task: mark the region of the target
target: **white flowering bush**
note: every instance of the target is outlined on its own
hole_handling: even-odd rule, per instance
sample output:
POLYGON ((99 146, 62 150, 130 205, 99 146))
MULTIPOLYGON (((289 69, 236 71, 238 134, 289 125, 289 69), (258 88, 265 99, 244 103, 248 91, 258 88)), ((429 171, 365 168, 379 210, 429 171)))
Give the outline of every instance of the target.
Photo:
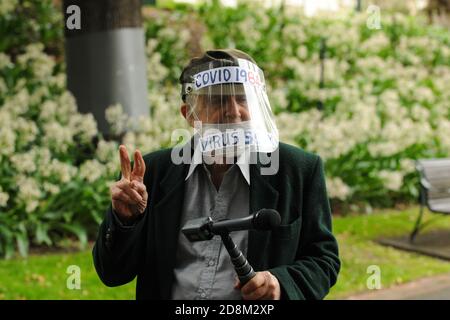
POLYGON ((108 187, 105 179, 116 174, 118 167, 112 167, 111 152, 117 150, 117 144, 99 140, 96 122, 91 114, 78 114, 74 98, 65 88, 65 75, 52 57, 44 53, 44 45, 40 43, 27 45, 23 52, 15 56, 15 62, 11 61, 10 56, 0 51, 0 241, 0 252, 2 256, 10 257, 16 248, 25 256, 30 243, 52 245, 65 236, 73 233, 84 245, 89 235, 94 235, 97 224, 101 221, 101 212, 108 203, 108 187))
POLYGON ((93 115, 79 113, 74 99, 66 89, 66 81, 61 53, 62 32, 55 31, 61 25, 59 9, 52 7, 51 0, 27 1, 4 0, 0 5, 0 156, 0 256, 11 257, 16 249, 25 256, 29 245, 54 245, 69 235, 76 236, 82 244, 94 236, 109 202, 109 186, 117 177, 119 170, 118 143, 124 143, 130 151, 138 148, 144 153, 171 145, 172 130, 188 127, 179 110, 180 100, 178 77, 182 68, 199 48, 222 47, 236 47, 251 54, 265 72, 269 95, 281 136, 281 140, 320 154, 325 161, 329 194, 334 204, 390 206, 397 202, 415 199, 417 192, 414 160, 423 157, 449 157, 450 143, 450 37, 448 31, 427 25, 419 18, 383 14, 381 31, 367 29, 364 14, 341 17, 306 17, 295 9, 265 8, 240 3, 237 8, 222 7, 215 1, 191 8, 158 14, 144 20, 148 69, 148 95, 151 109, 149 118, 129 119, 118 104, 107 109, 106 116, 120 141, 106 141, 98 131, 93 115), (324 84, 319 87, 320 63, 319 56, 320 44, 324 38, 326 45, 324 84), (23 31, 15 40, 7 33, 14 26, 23 31), (37 14, 27 19, 29 11, 37 14))
MULTIPOLYGON (((0 53, 0 162, 0 256, 11 257, 17 248, 22 255, 26 255, 30 245, 55 245, 69 235, 77 237, 82 247, 96 234, 98 226, 110 201, 109 188, 119 173, 118 141, 105 141, 97 130, 97 123, 91 114, 79 114, 74 98, 66 89, 65 75, 52 57, 44 53, 42 43, 27 45, 23 54, 17 55, 15 64, 6 53, 0 53)), ((151 97, 153 118, 128 119, 120 105, 108 107, 106 114, 114 132, 123 136, 123 142, 131 151, 139 147, 143 154, 170 144, 170 130, 160 124, 179 128, 185 122, 174 120, 169 122, 175 111, 165 97, 175 96, 169 92, 151 97)))
POLYGON ((62 38, 63 32, 63 27, 61 8, 55 6, 56 1, 48 0, 0 0, 0 52, 6 52, 14 57, 17 54, 23 51, 24 47, 33 42, 40 42, 45 43, 46 51, 55 54, 62 54, 63 46, 62 38))
MULTIPOLYGON (((97 123, 91 114, 78 113, 74 97, 66 90, 66 78, 61 57, 50 54, 58 41, 62 42, 61 33, 49 37, 38 32, 28 38, 24 34, 22 40, 16 43, 9 39, 0 44, 0 98, 0 256, 10 258, 17 249, 21 255, 26 256, 30 245, 60 245, 68 235, 76 237, 82 247, 94 237, 106 209, 110 202, 109 187, 116 179, 120 169, 118 151, 119 141, 106 141, 97 130, 97 123)), ((152 106, 150 119, 128 119, 120 105, 108 107, 106 114, 112 129, 132 151, 138 147, 144 153, 170 145, 171 129, 186 126, 181 117, 174 116, 179 112, 177 104, 178 92, 176 87, 169 82, 171 71, 160 61, 162 48, 157 46, 159 37, 169 41, 170 29, 160 26, 154 35, 149 37, 147 49, 149 60, 149 78, 149 99, 152 106)), ((29 26, 32 21, 47 20, 46 27, 58 20, 59 15, 50 0, 40 1, 26 1, 21 3, 5 2, 0 7, 4 15, 0 17, 0 25, 29 26), (32 7, 37 15, 30 21, 24 21, 17 13, 28 11, 32 7)), ((173 59, 178 60, 181 56, 173 55, 173 59)))
POLYGON ((411 201, 417 198, 418 193, 414 162, 417 158, 449 157, 450 95, 450 33, 445 29, 428 25, 422 16, 410 17, 382 12, 382 30, 372 30, 366 27, 367 16, 363 14, 307 17, 298 9, 290 7, 261 9, 247 3, 241 3, 235 8, 221 8, 216 0, 201 6, 201 18, 208 27, 215 47, 239 47, 254 56, 265 72, 269 94, 277 119, 281 140, 317 153, 325 159, 329 195, 333 200, 349 204, 392 206, 398 201, 411 201), (320 88, 320 49, 322 38, 326 44, 324 68, 324 85, 320 88))

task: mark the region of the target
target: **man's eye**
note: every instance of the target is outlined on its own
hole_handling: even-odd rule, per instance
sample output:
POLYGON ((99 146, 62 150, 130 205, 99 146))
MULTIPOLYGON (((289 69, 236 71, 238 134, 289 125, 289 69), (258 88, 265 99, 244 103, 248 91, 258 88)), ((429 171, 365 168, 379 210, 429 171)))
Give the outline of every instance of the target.
POLYGON ((211 96, 209 100, 210 105, 214 106, 215 107, 219 107, 224 105, 226 101, 223 97, 219 96, 211 96))
POLYGON ((235 97, 237 103, 242 104, 247 104, 247 100, 245 95, 239 95, 235 97))

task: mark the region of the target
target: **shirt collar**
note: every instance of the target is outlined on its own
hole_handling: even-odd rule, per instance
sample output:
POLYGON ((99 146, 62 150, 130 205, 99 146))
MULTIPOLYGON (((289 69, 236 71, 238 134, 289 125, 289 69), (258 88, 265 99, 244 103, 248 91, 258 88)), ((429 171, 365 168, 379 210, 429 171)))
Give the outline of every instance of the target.
MULTIPOLYGON (((248 161, 249 157, 245 152, 238 156, 236 163, 238 166, 240 170, 248 185, 250 185, 250 172, 249 163, 248 161)), ((194 152, 187 176, 186 175, 185 181, 191 176, 198 164, 202 164, 203 160, 202 154, 199 148, 198 144, 197 147, 194 151, 194 152)))

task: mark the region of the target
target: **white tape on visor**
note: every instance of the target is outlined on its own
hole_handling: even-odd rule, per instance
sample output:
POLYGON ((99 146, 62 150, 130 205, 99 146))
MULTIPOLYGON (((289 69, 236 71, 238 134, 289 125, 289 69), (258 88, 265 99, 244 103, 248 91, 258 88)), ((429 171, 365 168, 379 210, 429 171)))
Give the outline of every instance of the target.
POLYGON ((264 86, 264 77, 262 76, 262 72, 258 67, 257 71, 246 68, 234 66, 227 67, 222 67, 206 70, 198 73, 193 76, 194 80, 194 89, 197 90, 205 87, 219 84, 230 83, 238 83, 247 84, 255 86, 264 86))
POLYGON ((218 150, 233 147, 250 147, 250 151, 271 152, 277 148, 278 144, 278 139, 271 134, 263 130, 238 128, 232 129, 231 128, 223 131, 212 130, 199 139, 201 152, 210 152, 213 150, 218 150))

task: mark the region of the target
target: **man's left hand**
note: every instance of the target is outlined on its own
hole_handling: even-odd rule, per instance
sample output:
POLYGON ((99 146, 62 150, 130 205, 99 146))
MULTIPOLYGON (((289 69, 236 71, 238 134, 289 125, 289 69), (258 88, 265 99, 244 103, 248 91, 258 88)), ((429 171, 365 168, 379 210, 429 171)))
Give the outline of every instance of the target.
POLYGON ((241 284, 238 282, 235 287, 236 289, 240 288, 244 300, 280 300, 281 292, 280 285, 277 278, 268 271, 263 271, 261 272, 256 272, 256 275, 241 288, 241 284))

